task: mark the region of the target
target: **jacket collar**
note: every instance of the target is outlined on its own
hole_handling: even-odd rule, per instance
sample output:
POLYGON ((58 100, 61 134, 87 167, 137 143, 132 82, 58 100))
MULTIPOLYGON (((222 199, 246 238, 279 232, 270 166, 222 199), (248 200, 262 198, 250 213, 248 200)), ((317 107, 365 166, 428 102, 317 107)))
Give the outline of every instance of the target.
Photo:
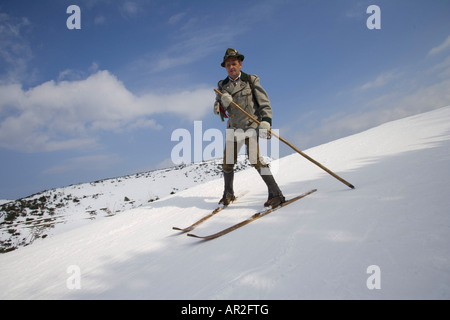
MULTIPOLYGON (((246 72, 241 71, 241 73, 240 77, 241 81, 248 82, 249 82, 248 78, 248 74, 244 73, 246 72)), ((226 85, 230 80, 230 78, 229 77, 225 77, 227 78, 223 80, 222 85, 226 85)))

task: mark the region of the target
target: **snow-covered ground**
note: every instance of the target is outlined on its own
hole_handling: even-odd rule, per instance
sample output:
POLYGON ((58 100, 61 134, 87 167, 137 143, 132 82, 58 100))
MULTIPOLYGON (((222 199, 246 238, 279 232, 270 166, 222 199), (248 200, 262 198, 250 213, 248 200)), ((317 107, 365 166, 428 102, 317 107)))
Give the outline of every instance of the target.
MULTIPOLYGON (((316 187, 318 192, 218 239, 210 241, 200 241, 172 230, 172 226, 185 227, 211 211, 222 193, 223 183, 221 178, 205 182, 137 208, 66 231, 0 256, 0 299, 105 299, 109 298, 148 299, 450 299, 450 175, 450 107, 388 123, 364 132, 304 151, 357 187, 353 191, 297 154, 292 154, 271 164, 278 167, 276 177, 287 198, 316 187)), ((266 187, 252 168, 235 174, 235 193, 248 192, 240 201, 195 229, 195 233, 201 235, 212 233, 248 217, 261 207, 266 198, 266 187)))
MULTIPOLYGON (((67 231, 88 224, 92 221, 110 217, 128 210, 142 206, 204 182, 216 179, 221 176, 221 159, 195 163, 114 178, 107 179, 44 191, 31 196, 13 201, 0 200, 0 253, 10 251, 67 231)), ((242 154, 235 169, 242 170, 250 166, 249 161, 242 154)))

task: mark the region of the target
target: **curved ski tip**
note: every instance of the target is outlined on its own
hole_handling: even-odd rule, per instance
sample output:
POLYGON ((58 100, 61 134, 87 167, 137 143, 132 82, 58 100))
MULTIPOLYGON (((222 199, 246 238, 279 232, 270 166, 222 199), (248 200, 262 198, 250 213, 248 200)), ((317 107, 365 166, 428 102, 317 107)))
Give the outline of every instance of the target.
POLYGON ((200 239, 203 238, 194 234, 188 233, 187 236, 191 237, 200 238, 200 239))

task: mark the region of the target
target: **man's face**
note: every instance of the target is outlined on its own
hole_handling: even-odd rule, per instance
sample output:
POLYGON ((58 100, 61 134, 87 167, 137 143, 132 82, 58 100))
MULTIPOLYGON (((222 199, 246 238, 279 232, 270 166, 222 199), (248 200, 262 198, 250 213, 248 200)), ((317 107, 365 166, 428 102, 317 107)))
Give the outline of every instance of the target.
POLYGON ((230 58, 225 61, 225 67, 227 71, 230 78, 235 79, 239 76, 241 68, 242 68, 242 61, 241 61, 236 58, 230 58))

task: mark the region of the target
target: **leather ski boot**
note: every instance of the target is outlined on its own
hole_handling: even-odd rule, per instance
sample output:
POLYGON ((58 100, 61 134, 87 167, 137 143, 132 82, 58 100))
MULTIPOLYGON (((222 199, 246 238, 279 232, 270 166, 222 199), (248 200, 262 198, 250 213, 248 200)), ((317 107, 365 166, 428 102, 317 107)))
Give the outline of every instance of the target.
POLYGON ((280 189, 268 167, 265 167, 258 169, 258 171, 261 176, 263 180, 266 184, 268 188, 268 199, 264 204, 265 207, 270 207, 275 208, 277 207, 286 201, 280 189))
POLYGON ((220 205, 226 206, 228 205, 235 200, 234 192, 233 189, 234 171, 228 172, 223 171, 224 177, 224 193, 222 198, 219 202, 220 205))

